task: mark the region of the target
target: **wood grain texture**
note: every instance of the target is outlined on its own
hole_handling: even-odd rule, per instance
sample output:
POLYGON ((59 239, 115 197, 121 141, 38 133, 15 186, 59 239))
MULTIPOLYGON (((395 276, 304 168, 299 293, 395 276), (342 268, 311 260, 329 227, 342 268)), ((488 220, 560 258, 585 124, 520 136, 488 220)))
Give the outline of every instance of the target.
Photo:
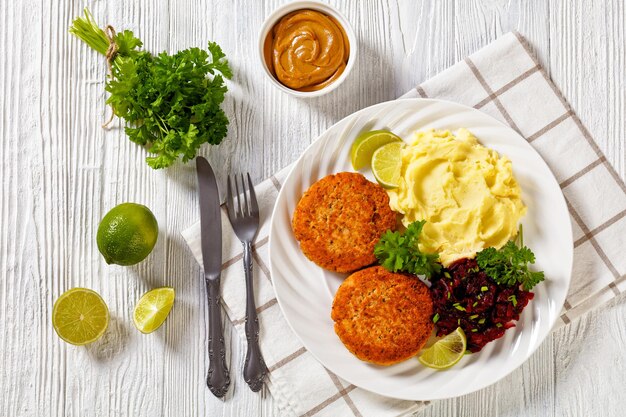
MULTIPOLYGON (((103 59, 66 32, 71 20, 87 5, 100 22, 134 30, 153 52, 205 45, 208 39, 221 43, 236 72, 224 107, 231 121, 228 139, 220 146, 201 150, 218 169, 221 183, 230 172, 250 171, 256 183, 292 161, 325 129, 343 117, 366 106, 394 98, 512 29, 526 35, 545 67, 624 179, 626 170, 626 60, 625 7, 623 1, 540 1, 460 0, 452 1, 332 0, 353 25, 359 41, 359 60, 342 88, 325 97, 303 101, 280 93, 265 80, 257 65, 257 32, 264 18, 282 1, 210 0, 77 2, 72 0, 0 2, 0 185, 0 393, 0 416, 278 416, 273 399, 250 392, 241 375, 246 346, 226 320, 227 355, 234 379, 225 401, 215 399, 205 386, 207 310, 200 272, 178 232, 198 218, 194 168, 180 164, 166 171, 153 171, 144 164, 145 152, 126 139, 118 121, 108 132, 99 126, 106 118, 104 83, 106 69, 103 59), (160 222, 160 236, 150 260, 130 269, 106 265, 96 249, 95 234, 100 219, 111 207, 127 200, 149 205, 160 222), (89 347, 72 347, 58 340, 49 322, 53 303, 61 292, 80 285, 99 291, 109 306, 113 319, 104 339, 89 347), (170 284, 178 292, 175 306, 165 326, 154 334, 142 335, 133 328, 131 316, 135 302, 147 289, 170 284)), ((621 349, 626 343, 626 300, 623 296, 552 335, 524 365, 496 385, 461 398, 434 402, 422 416, 612 416, 623 415, 626 360, 621 349)))

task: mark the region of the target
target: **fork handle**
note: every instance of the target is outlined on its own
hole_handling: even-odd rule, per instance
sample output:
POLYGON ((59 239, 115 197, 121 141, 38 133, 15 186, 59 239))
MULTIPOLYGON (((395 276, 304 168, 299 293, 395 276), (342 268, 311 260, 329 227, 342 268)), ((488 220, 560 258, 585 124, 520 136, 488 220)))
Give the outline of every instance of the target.
POLYGON ((246 307, 245 330, 247 342, 247 351, 245 359, 243 375, 246 382, 252 391, 258 392, 263 385, 263 381, 267 373, 267 369, 259 347, 259 326, 254 297, 253 277, 252 268, 252 253, 251 242, 243 242, 244 251, 243 257, 246 285, 246 307))
POLYGON ((209 367, 207 379, 207 386, 214 395, 219 398, 223 397, 227 392, 230 382, 229 372, 226 364, 225 353, 225 347, 222 326, 220 300, 220 279, 208 279, 207 277, 206 281, 209 309, 209 341, 208 345, 209 355, 209 367))

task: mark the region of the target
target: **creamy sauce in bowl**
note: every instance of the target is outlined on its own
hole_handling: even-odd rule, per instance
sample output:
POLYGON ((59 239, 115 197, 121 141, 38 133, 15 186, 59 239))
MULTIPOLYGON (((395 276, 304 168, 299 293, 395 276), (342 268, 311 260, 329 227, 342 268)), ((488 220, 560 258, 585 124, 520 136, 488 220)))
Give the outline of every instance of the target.
POLYGON ((264 58, 271 73, 281 84, 293 90, 307 92, 321 90, 339 78, 346 68, 350 53, 350 47, 347 35, 341 25, 335 18, 314 10, 304 9, 289 13, 281 18, 273 27, 268 34, 264 42, 264 58))

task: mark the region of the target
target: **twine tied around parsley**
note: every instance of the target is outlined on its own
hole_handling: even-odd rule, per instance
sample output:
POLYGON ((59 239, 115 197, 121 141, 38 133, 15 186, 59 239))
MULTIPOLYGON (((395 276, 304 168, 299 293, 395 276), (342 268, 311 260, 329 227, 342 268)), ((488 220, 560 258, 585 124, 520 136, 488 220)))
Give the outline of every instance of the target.
MULTIPOLYGON (((119 47, 115 41, 116 31, 112 25, 106 25, 104 32, 107 38, 109 45, 105 55, 108 69, 109 76, 113 77, 113 62, 117 54, 119 47)), ((111 113, 110 118, 106 122, 102 124, 102 128, 107 128, 113 120, 115 115, 114 110, 111 104, 111 113)))

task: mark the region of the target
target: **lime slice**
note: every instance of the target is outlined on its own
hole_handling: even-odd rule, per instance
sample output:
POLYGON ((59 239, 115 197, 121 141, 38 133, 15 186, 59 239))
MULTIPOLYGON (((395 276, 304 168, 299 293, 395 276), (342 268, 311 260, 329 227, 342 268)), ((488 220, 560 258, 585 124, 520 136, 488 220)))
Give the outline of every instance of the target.
POLYGON ((351 149, 351 162, 354 170, 359 170, 370 166, 373 154, 380 147, 389 143, 396 142, 402 142, 401 138, 389 131, 383 130, 376 130, 360 134, 355 140, 351 149))
POLYGON ((55 330, 59 337, 68 343, 76 345, 84 345, 95 341, 102 336, 108 326, 109 318, 109 314, 108 309, 104 301, 98 293, 89 289, 81 288, 74 288, 65 292, 58 298, 54 304, 52 314, 52 323, 55 330))
POLYGON ((417 359, 424 365, 431 368, 442 370, 449 368, 458 363, 463 356, 466 350, 466 337, 462 329, 459 326, 455 331, 447 335, 428 348, 424 350, 422 354, 417 359))
POLYGON ((134 323, 137 329, 145 334, 153 332, 160 327, 168 316, 174 302, 175 296, 175 292, 173 288, 167 287, 163 287, 154 289, 144 294, 138 302, 135 308, 133 316, 134 323))
POLYGON ((385 188, 394 188, 399 186, 401 174, 402 161, 401 150, 404 145, 402 142, 392 142, 377 149, 372 156, 372 171, 377 181, 385 188))

